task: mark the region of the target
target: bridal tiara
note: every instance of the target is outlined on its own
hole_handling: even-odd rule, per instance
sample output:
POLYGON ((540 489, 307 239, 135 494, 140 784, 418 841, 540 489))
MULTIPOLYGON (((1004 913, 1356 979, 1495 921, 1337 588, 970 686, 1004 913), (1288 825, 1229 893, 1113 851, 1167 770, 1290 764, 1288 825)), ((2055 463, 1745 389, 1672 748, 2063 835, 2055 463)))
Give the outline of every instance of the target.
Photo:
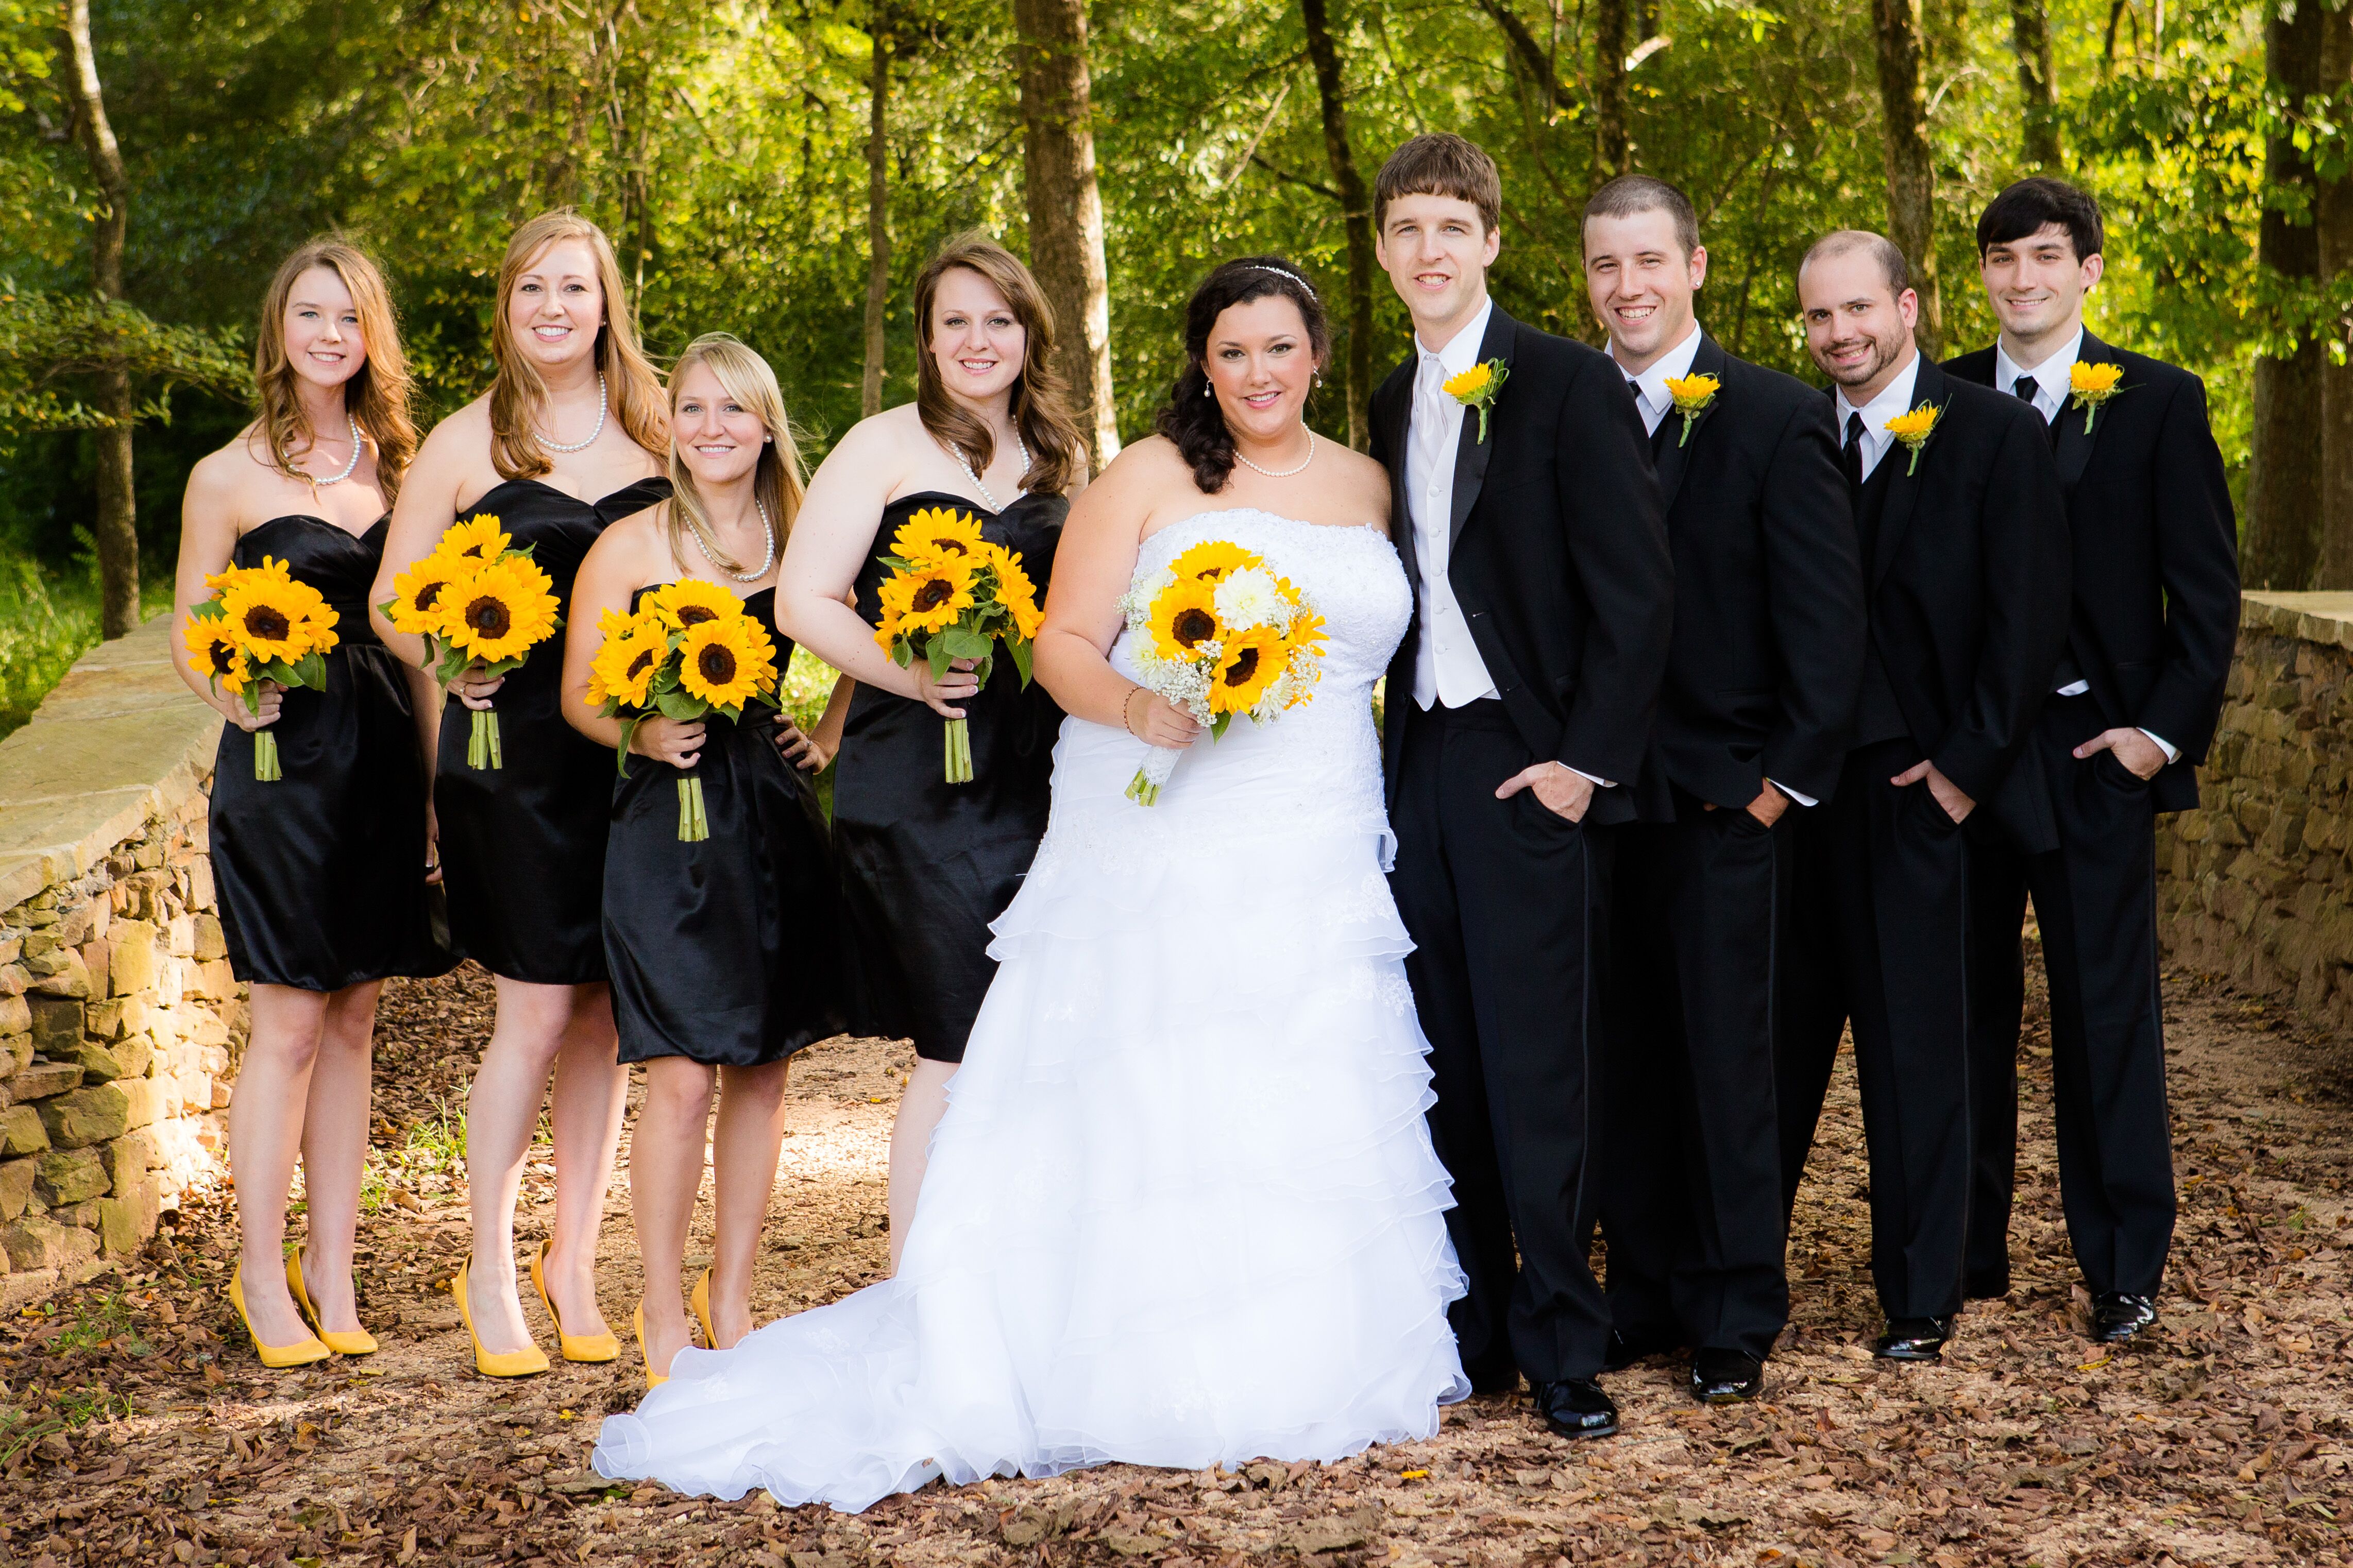
POLYGON ((1300 276, 1284 268, 1263 264, 1248 264, 1250 269, 1270 273, 1287 279, 1300 286, 1312 298, 1319 298, 1312 285, 1300 276))

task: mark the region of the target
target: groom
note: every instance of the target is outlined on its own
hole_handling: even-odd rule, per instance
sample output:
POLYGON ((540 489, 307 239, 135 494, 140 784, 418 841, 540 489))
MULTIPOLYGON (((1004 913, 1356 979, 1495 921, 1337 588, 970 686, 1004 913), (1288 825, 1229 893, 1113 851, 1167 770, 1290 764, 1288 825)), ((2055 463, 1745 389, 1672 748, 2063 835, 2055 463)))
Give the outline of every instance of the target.
POLYGON ((1527 1375, 1538 1413, 1562 1436, 1601 1436, 1618 1430, 1618 1410, 1596 1381, 1609 1345, 1609 1311, 1587 1259, 1600 1193, 1590 1162, 1594 1112, 1589 1032, 1597 1016, 1609 860, 1608 825, 1627 821, 1670 646, 1673 576, 1645 430, 1620 374, 1599 352, 1514 321, 1489 300, 1485 275, 1499 253, 1500 177, 1490 156, 1462 137, 1440 132, 1413 138, 1393 153, 1376 180, 1377 254, 1413 317, 1417 352, 1375 392, 1371 453, 1393 476, 1392 531, 1415 593, 1415 614, 1387 672, 1385 748, 1388 803, 1399 842, 1391 888, 1416 950, 1406 961, 1435 1077, 1430 1133, 1455 1184, 1449 1230, 1470 1288, 1451 1316, 1475 1390, 1506 1392, 1527 1375))

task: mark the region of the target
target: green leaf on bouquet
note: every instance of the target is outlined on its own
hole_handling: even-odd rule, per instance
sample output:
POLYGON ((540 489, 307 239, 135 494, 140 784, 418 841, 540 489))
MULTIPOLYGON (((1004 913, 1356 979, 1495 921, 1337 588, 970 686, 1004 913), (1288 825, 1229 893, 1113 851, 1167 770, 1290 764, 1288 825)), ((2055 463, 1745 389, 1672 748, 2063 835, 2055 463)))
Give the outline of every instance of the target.
POLYGON ((1032 681, 1032 645, 1029 640, 1008 636, 1005 639, 1005 645, 1017 670, 1022 687, 1026 689, 1032 681))
POLYGON ((1230 712, 1220 712, 1213 717, 1209 728, 1214 741, 1221 740, 1235 715, 1230 712))
POLYGON ((945 629, 941 637, 952 658, 981 658, 987 656, 994 639, 958 624, 945 629))
POLYGON ((946 647, 945 639, 940 637, 934 637, 923 652, 933 678, 935 682, 944 679, 952 658, 946 647))
POLYGON ((316 690, 323 690, 325 682, 325 666, 322 653, 314 649, 305 654, 297 668, 301 684, 316 690))
POLYGON ((622 718, 618 747, 617 752, 617 772, 623 776, 627 776, 628 764, 636 731, 643 720, 644 715, 633 712, 622 718))
POLYGON ((678 721, 691 721, 703 718, 709 710, 703 700, 682 690, 674 689, 652 694, 655 706, 663 716, 678 721))
MULTIPOLYGON (((207 599, 190 606, 189 614, 192 621, 206 621, 226 618, 225 605, 217 599, 207 599)), ((383 608, 389 612, 389 601, 383 608)))
POLYGON ((911 645, 903 638, 894 639, 890 649, 890 655, 896 665, 902 668, 912 666, 913 651, 911 645))
MULTIPOLYGON (((994 660, 993 654, 986 652, 978 660, 973 672, 977 686, 985 688, 993 670, 994 660)), ((993 644, 987 644, 984 647, 993 647, 993 644)))

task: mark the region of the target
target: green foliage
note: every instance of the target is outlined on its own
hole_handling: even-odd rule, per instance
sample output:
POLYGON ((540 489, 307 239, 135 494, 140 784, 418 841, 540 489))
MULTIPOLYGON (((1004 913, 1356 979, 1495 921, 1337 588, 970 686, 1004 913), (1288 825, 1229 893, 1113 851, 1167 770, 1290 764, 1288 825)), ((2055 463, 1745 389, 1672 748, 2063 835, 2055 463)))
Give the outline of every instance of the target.
POLYGON ((75 395, 74 385, 104 370, 126 373, 148 395, 133 411, 132 422, 170 422, 172 392, 183 384, 232 396, 240 395, 250 383, 249 367, 234 331, 162 325, 129 304, 88 295, 22 293, 0 280, 0 436, 108 427, 117 422, 75 395))
MULTIPOLYGON (((42 699, 81 655, 100 642, 100 602, 94 574, 88 565, 62 573, 48 572, 32 561, 19 557, 0 562, 0 736, 26 723, 42 699)), ((151 616, 169 607, 172 596, 169 582, 150 584, 144 594, 143 613, 151 616)))

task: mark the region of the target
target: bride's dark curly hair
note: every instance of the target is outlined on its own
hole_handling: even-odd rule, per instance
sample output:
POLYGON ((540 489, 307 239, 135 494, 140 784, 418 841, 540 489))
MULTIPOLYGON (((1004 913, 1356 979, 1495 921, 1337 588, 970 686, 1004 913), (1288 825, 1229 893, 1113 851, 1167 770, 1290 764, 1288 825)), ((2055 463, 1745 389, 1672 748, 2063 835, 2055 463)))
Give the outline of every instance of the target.
POLYGON ((1227 310, 1277 293, 1292 300, 1299 310, 1318 367, 1329 358, 1330 336, 1325 313, 1316 294, 1296 265, 1278 254, 1237 258, 1218 267, 1195 291, 1187 304, 1185 331, 1186 365, 1173 384, 1169 403, 1156 415, 1155 430, 1176 446, 1203 493, 1215 494, 1225 489, 1236 463, 1234 444, 1218 400, 1211 394, 1205 361, 1208 343, 1219 316, 1227 310))

